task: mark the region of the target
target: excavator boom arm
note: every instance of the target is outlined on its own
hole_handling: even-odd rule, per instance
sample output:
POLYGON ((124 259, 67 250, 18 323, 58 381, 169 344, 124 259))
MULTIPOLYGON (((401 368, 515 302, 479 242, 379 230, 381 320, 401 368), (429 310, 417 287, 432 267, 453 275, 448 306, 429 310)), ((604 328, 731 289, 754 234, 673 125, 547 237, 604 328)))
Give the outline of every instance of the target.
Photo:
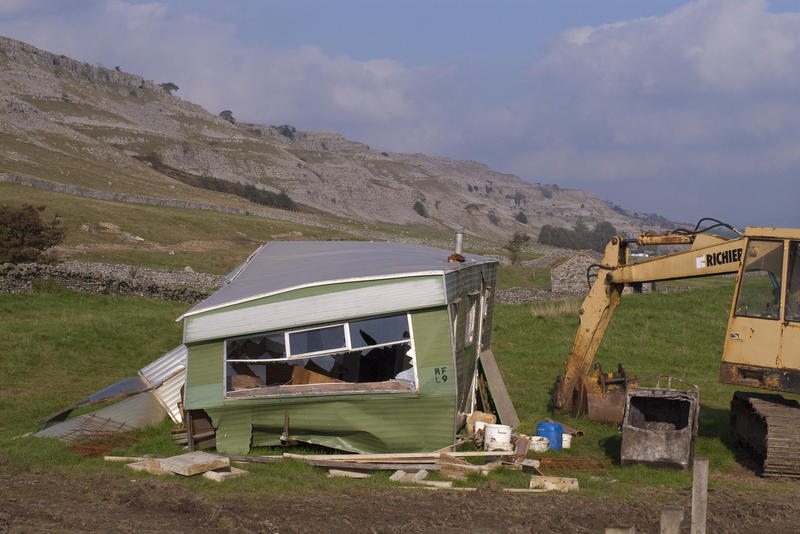
POLYGON ((558 378, 553 396, 553 406, 560 411, 574 411, 575 392, 590 369, 615 309, 619 305, 624 284, 671 280, 737 272, 742 255, 745 238, 727 239, 713 235, 699 234, 695 235, 667 235, 661 236, 643 235, 633 241, 615 237, 608 243, 596 278, 579 311, 580 321, 571 351, 565 363, 565 374, 558 378), (628 245, 634 242, 640 245, 692 244, 689 250, 632 264, 628 263, 628 245))

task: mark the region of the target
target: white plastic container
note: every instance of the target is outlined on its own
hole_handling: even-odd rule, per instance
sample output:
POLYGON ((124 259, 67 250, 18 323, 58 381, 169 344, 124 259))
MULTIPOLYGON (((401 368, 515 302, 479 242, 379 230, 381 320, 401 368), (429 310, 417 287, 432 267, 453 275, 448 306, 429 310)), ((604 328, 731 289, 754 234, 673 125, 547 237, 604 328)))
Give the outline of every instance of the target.
POLYGON ((494 424, 486 424, 484 430, 484 450, 488 451, 499 450, 511 450, 511 427, 506 425, 494 424))
POLYGON ((545 437, 541 436, 530 436, 528 439, 530 443, 530 449, 535 452, 546 452, 549 448, 549 439, 545 437))
POLYGON ((572 436, 571 434, 563 433, 562 436, 562 448, 565 449, 569 449, 571 446, 571 442, 572 436))

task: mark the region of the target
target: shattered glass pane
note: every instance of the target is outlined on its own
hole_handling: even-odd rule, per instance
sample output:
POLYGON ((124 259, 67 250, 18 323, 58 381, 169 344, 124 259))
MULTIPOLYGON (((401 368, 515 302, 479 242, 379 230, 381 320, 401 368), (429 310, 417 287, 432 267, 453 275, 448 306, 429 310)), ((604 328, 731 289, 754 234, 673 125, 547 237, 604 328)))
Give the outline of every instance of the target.
POLYGON ((350 322, 350 335, 352 348, 358 348, 378 345, 400 341, 408 341, 410 338, 407 314, 401 314, 392 316, 382 317, 350 322))

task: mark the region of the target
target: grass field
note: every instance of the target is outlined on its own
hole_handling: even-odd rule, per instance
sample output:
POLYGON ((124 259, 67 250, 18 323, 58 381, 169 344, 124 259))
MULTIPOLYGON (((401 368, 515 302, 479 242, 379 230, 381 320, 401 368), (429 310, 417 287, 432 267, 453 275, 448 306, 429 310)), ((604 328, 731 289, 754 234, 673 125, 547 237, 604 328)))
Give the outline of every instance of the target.
MULTIPOLYGON (((121 465, 76 456, 56 440, 14 437, 35 430, 34 421, 127 376, 134 376, 137 370, 181 342, 181 326, 173 321, 187 308, 184 304, 141 299, 53 291, 27 295, 0 295, 0 456, 10 457, 15 469, 51 469, 83 472, 122 471, 121 465)), ((671 294, 632 295, 625 298, 610 327, 597 359, 607 369, 623 360, 631 373, 642 377, 665 372, 697 384, 701 389, 700 435, 696 444, 696 455, 710 458, 712 473, 737 469, 727 432, 728 404, 735 388, 717 383, 719 361, 732 289, 731 285, 671 294)), ((551 388, 571 345, 577 318, 569 309, 544 313, 530 305, 497 306, 494 322, 493 349, 521 420, 520 432, 535 433, 536 423, 551 415, 548 406, 551 388)), ((256 475, 227 483, 222 488, 204 480, 180 479, 182 483, 204 491, 302 491, 312 489, 339 491, 354 481, 325 478, 320 470, 292 462, 278 465, 252 465, 247 468, 256 475)), ((575 473, 581 484, 581 493, 633 500, 644 487, 685 488, 691 486, 691 473, 638 467, 615 467, 598 474, 575 473)), ((617 429, 560 415, 559 420, 584 430, 585 436, 574 439, 572 449, 551 454, 618 459, 620 439, 617 429)), ((138 443, 117 453, 171 455, 182 451, 169 440, 170 422, 135 434, 138 443)), ((502 471, 491 476, 506 486, 524 486, 527 478, 519 472, 502 471)), ((365 482, 376 487, 389 486, 387 472, 365 482)), ((486 479, 475 475, 465 483, 474 486, 486 479)))

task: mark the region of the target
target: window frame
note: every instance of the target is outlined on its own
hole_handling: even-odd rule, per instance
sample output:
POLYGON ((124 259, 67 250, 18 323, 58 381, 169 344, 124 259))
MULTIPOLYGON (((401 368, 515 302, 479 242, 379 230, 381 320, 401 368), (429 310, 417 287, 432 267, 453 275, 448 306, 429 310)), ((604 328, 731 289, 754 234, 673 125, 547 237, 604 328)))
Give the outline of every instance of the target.
POLYGON ((261 332, 227 338, 223 341, 223 399, 228 400, 283 397, 293 395, 278 389, 290 388, 298 390, 295 394, 304 395, 360 394, 381 392, 392 393, 410 393, 419 392, 419 377, 411 316, 410 312, 398 313, 354 318, 349 320, 295 328, 261 332), (231 395, 239 392, 228 389, 228 366, 233 363, 256 364, 264 364, 305 360, 312 361, 317 358, 355 352, 362 353, 373 350, 408 343, 409 349, 405 354, 410 357, 414 380, 412 389, 401 385, 395 388, 379 387, 363 387, 362 384, 389 384, 400 381, 393 379, 375 382, 314 383, 315 391, 309 391, 308 384, 293 384, 271 385, 239 391, 256 392, 250 395, 243 394, 231 395), (399 340, 358 347, 353 347, 350 332, 350 324, 367 320, 405 316, 408 337, 399 340), (274 336, 278 334, 284 334, 285 357, 279 358, 260 358, 254 359, 228 358, 229 342, 252 338, 274 336), (344 329, 345 347, 320 351, 292 354, 289 338, 293 334, 325 329, 338 326, 344 329), (351 386, 349 390, 343 388, 344 384, 351 386))
POLYGON ((783 308, 783 313, 784 321, 789 322, 800 322, 800 309, 791 309, 793 303, 796 307, 799 305, 792 295, 794 290, 798 289, 800 285, 800 269, 797 268, 800 266, 800 241, 796 240, 789 240, 786 246, 787 250, 786 275, 784 283, 785 287, 785 302, 783 308), (798 275, 795 279, 795 271, 798 271, 798 275))
MULTIPOLYGON (((734 317, 780 321, 784 311, 781 305, 785 291, 786 280, 784 278, 786 267, 785 263, 787 243, 783 240, 779 239, 757 238, 751 238, 748 242, 742 262, 740 279, 738 284, 734 306, 734 317), (776 306, 776 312, 773 317, 765 313, 758 314, 742 311, 742 306, 746 310, 750 303, 746 302, 742 303, 743 295, 743 289, 749 278, 747 273, 767 272, 772 273, 764 269, 756 269, 748 270, 748 261, 750 258, 750 248, 753 243, 768 243, 777 245, 780 250, 780 269, 777 273, 777 279, 779 283, 777 287, 780 292, 778 295, 778 302, 776 306)), ((750 298, 749 293, 743 298, 750 298)), ((771 278, 772 284, 776 282, 771 278)))

